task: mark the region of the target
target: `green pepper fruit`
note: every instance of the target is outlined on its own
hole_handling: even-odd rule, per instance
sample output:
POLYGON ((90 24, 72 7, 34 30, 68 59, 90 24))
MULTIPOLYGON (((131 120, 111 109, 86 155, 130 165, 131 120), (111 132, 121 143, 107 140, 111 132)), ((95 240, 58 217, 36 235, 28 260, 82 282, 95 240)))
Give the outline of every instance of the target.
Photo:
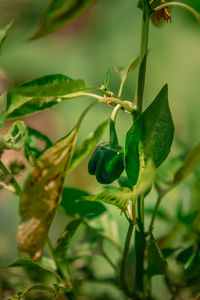
POLYGON ((88 167, 88 171, 90 175, 95 175, 98 182, 102 184, 109 184, 111 183, 119 177, 123 171, 124 167, 124 154, 123 149, 121 146, 117 145, 112 145, 111 143, 105 142, 100 142, 96 147, 89 161, 88 167))

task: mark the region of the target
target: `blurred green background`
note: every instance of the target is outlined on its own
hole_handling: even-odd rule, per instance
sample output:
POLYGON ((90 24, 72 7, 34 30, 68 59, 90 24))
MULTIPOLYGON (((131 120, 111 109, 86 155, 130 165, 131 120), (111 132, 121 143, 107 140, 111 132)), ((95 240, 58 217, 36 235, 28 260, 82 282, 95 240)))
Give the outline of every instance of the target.
MULTIPOLYGON (((0 0, 0 28, 5 25, 12 19, 16 20, 3 47, 0 59, 0 85, 9 86, 30 79, 49 74, 62 73, 73 78, 84 78, 88 84, 98 87, 102 85, 107 70, 111 69, 111 85, 113 92, 117 93, 119 85, 119 80, 112 67, 127 64, 135 58, 139 52, 141 24, 141 11, 136 8, 137 1, 131 0, 99 0, 95 5, 76 20, 66 27, 51 35, 34 41, 27 41, 36 29, 42 13, 49 3, 49 0, 38 1, 28 0, 0 0)), ((166 24, 160 28, 150 25, 149 57, 147 71, 145 94, 145 107, 151 102, 164 84, 169 83, 169 99, 176 130, 176 136, 170 157, 178 157, 185 153, 200 141, 199 119, 200 107, 199 95, 200 91, 200 27, 189 13, 180 8, 173 8, 172 13, 172 23, 166 24)), ((63 103, 52 109, 24 119, 29 125, 47 135, 54 141, 60 138, 70 130, 82 111, 91 100, 83 98, 63 103)), ((18 256, 16 240, 16 233, 19 220, 18 209, 18 200, 5 190, 0 190, 0 267, 4 266, 15 260, 18 256)), ((200 192, 195 176, 191 175, 176 191, 171 193, 164 200, 162 205, 172 216, 179 200, 184 201, 186 210, 192 202, 193 186, 200 199, 200 192)), ((81 165, 74 170, 66 180, 66 185, 85 189, 90 192, 100 190, 93 177, 87 175, 87 158, 81 165)), ((92 110, 89 114, 81 129, 79 140, 81 141, 85 136, 111 113, 111 109, 103 104, 92 110)), ((121 217, 118 210, 107 206, 113 217, 117 220, 121 242, 123 242, 127 226, 126 220, 121 217)), ((124 137, 131 120, 122 111, 117 124, 121 143, 124 144, 124 137)), ((136 82, 136 72, 126 81, 122 99, 133 99, 136 82)), ((51 230, 51 236, 54 241, 58 233, 62 230, 67 220, 59 213, 51 230)), ((162 223, 154 229, 157 237, 162 236, 170 226, 162 223)), ((199 0, 184 1, 200 11, 199 0)), ((155 193, 153 192, 147 199, 147 206, 155 203, 155 193)), ((167 161, 162 167, 163 171, 173 171, 167 161)), ((160 291, 164 291, 164 286, 160 284, 158 300, 160 291)), ((96 260, 97 266, 101 266, 103 262, 96 260)), ((160 280, 158 276, 155 280, 155 285, 160 280)), ((24 176, 18 180, 23 184, 24 176)), ((13 157, 20 155, 13 152, 13 157)), ((11 158, 6 156, 5 161, 11 158)), ((166 294, 166 299, 170 298, 166 294)))

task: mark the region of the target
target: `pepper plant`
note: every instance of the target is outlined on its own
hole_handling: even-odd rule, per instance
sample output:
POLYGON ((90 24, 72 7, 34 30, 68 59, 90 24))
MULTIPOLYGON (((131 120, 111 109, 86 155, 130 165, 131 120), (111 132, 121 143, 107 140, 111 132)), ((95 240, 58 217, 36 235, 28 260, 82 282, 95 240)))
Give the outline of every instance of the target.
MULTIPOLYGON (((199 211, 194 211, 184 215, 181 205, 178 209, 177 220, 173 221, 174 227, 170 233, 161 239, 154 238, 154 224, 157 216, 168 222, 172 222, 159 205, 167 193, 176 187, 195 169, 200 159, 200 143, 186 154, 170 179, 160 176, 159 167, 169 155, 174 136, 174 126, 168 99, 168 84, 163 86, 148 107, 144 110, 143 103, 148 52, 149 28, 150 21, 157 26, 172 22, 171 7, 177 6, 187 9, 200 22, 200 14, 185 3, 160 0, 139 0, 136 8, 142 11, 141 47, 138 57, 126 66, 115 69, 121 80, 118 93, 110 89, 110 72, 108 71, 101 86, 97 87, 87 85, 84 80, 71 78, 62 74, 49 75, 28 81, 11 87, 0 96, 1 109, 0 114, 0 130, 6 120, 13 120, 8 132, 0 138, 1 154, 11 149, 23 151, 30 168, 23 187, 19 185, 15 177, 25 167, 17 161, 8 164, 0 160, 0 171, 1 185, 19 196, 21 221, 18 227, 17 241, 21 257, 16 261, 5 268, 19 267, 24 269, 32 284, 17 292, 9 299, 94 299, 84 288, 85 281, 106 282, 120 290, 122 299, 155 299, 152 281, 157 274, 162 276, 171 299, 199 299, 200 295, 200 277, 198 272, 200 265, 200 230, 195 221, 199 211), (94 101, 85 109, 70 132, 55 143, 38 131, 26 125, 24 121, 16 119, 48 109, 62 102, 71 101, 78 97, 90 98, 94 101), (84 159, 89 156, 88 171, 101 185, 101 191, 95 194, 65 186, 65 177, 84 159), (103 102, 111 112, 110 119, 104 120, 82 143, 77 143, 80 127, 90 109, 96 109, 103 102), (126 219, 128 227, 123 246, 116 242, 113 231, 109 236, 103 220, 108 217, 107 204, 117 207, 122 218, 126 219), (58 208, 67 216, 66 226, 54 246, 47 236, 58 208), (113 267, 112 276, 104 278, 96 277, 92 265, 92 257, 98 253, 113 267), (188 236, 192 233, 195 237, 186 248, 170 242, 176 234, 177 222, 189 225, 188 236), (132 123, 126 134, 124 146, 119 144, 118 135, 115 125, 119 111, 128 117, 132 123), (122 99, 122 93, 127 76, 137 69, 138 73, 134 99, 122 99), (153 209, 145 209, 146 199, 152 192, 156 194, 157 201, 153 209), (105 250, 105 242, 116 249, 118 258, 115 262, 105 250), (101 141, 101 135, 109 129, 109 140, 101 141), (76 231, 81 232, 81 237, 76 239, 78 246, 72 242, 76 231), (51 283, 44 279, 46 273, 51 274, 51 283), (145 222, 147 215, 151 217, 149 224, 145 222), (38 141, 43 143, 44 148, 38 147, 38 141), (186 288, 188 298, 182 295, 186 288), (87 248, 89 244, 88 252, 84 252, 84 244, 87 248), (171 268, 171 261, 175 264, 177 268, 171 268), (34 271, 38 275, 33 278, 34 271)), ((71 1, 65 0, 53 0, 44 13, 37 31, 30 39, 35 39, 50 34, 59 29, 81 14, 95 2, 94 0, 71 1)), ((11 21, 0 33, 1 47, 12 25, 11 21)), ((107 294, 95 299, 111 299, 107 294)), ((108 230, 112 231, 112 220, 110 220, 108 230)), ((167 299, 163 295, 158 299, 167 299)))

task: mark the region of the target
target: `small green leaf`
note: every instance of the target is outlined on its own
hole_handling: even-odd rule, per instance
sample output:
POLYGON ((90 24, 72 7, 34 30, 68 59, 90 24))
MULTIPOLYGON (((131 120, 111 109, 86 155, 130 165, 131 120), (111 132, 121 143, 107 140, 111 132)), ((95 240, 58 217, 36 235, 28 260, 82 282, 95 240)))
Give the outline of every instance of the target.
POLYGON ((29 254, 36 261, 40 261, 42 254, 42 249, 45 243, 48 232, 57 208, 63 186, 65 175, 71 159, 77 138, 77 130, 75 127, 67 136, 45 151, 41 155, 36 161, 32 169, 20 198, 20 213, 22 220, 18 228, 18 241, 19 249, 21 252, 29 254))
POLYGON ((184 224, 187 225, 187 226, 192 224, 196 218, 199 212, 198 210, 193 211, 186 214, 183 213, 183 206, 182 202, 179 202, 177 209, 177 219, 184 224))
POLYGON ((5 118, 6 109, 7 103, 7 93, 4 93, 0 95, 0 131, 1 131, 4 124, 5 118))
POLYGON ((174 127, 171 115, 169 108, 168 99, 168 89, 166 84, 161 90, 155 99, 151 104, 136 120, 129 130, 126 137, 125 156, 125 167, 127 174, 133 185, 137 182, 139 174, 140 166, 141 168, 144 160, 145 163, 148 159, 152 159, 157 168, 166 158, 169 153, 173 139, 174 133, 174 127), (140 162, 141 158, 143 160, 140 162))
POLYGON ((139 56, 130 63, 122 67, 117 67, 119 68, 115 67, 115 69, 116 73, 118 74, 122 82, 124 82, 127 78, 139 65, 140 56, 139 58, 139 56))
POLYGON ((32 165, 38 157, 46 150, 53 145, 53 144, 49 138, 45 135, 38 131, 32 128, 28 127, 28 135, 25 146, 25 155, 32 165))
POLYGON ((83 197, 89 196, 90 194, 82 190, 81 190, 74 188, 64 188, 62 196, 62 199, 59 206, 63 207, 66 213, 71 216, 74 217, 78 216, 79 217, 86 217, 89 219, 95 218, 95 217, 99 216, 106 211, 106 209, 102 203, 99 203, 83 200, 82 201, 83 197))
POLYGON ((79 219, 75 219, 69 222, 65 228, 65 229, 61 235, 56 243, 54 250, 54 253, 56 256, 64 258, 69 247, 71 240, 75 233, 82 221, 82 220, 80 217, 79 219))
POLYGON ((20 150, 23 148, 27 138, 27 128, 26 124, 22 121, 17 121, 13 123, 12 124, 7 133, 2 137, 1 138, 2 143, 3 141, 4 148, 9 149, 20 150))
POLYGON ((42 110, 50 108, 55 105, 67 99, 71 99, 77 97, 74 93, 85 90, 89 89, 89 88, 84 81, 79 79, 75 80, 71 79, 71 78, 61 74, 54 74, 28 81, 10 89, 8 93, 7 112, 7 119, 12 118, 20 117, 26 115, 38 112, 42 110), (70 96, 66 98, 61 97, 66 95, 70 96))
POLYGON ((195 168, 199 163, 200 161, 200 143, 194 147, 188 154, 185 159, 182 165, 175 174, 170 188, 172 189, 173 188, 182 182, 195 168))
POLYGON ((128 76, 139 66, 140 56, 137 57, 137 58, 127 65, 122 67, 114 68, 115 71, 119 76, 121 80, 120 88, 119 92, 119 96, 121 96, 122 90, 125 82, 128 76))
POLYGON ((109 120, 106 120, 97 127, 94 131, 89 134, 88 138, 84 140, 81 144, 78 145, 74 152, 68 171, 70 171, 78 165, 93 149, 96 145, 100 139, 108 124, 109 120))
POLYGON ((133 192, 128 188, 118 188, 110 186, 106 186, 102 192, 98 194, 84 197, 85 200, 90 201, 98 201, 110 204, 115 206, 119 208, 124 211, 125 210, 129 200, 130 200, 133 195, 133 192))
POLYGON ((9 22, 4 28, 0 30, 0 53, 1 51, 2 45, 5 40, 10 29, 13 23, 13 20, 9 22))
POLYGON ((106 73, 104 81, 104 85, 106 90, 110 90, 110 71, 109 69, 106 73))
POLYGON ((40 263, 34 263, 31 259, 27 258, 21 258, 12 263, 2 269, 4 269, 16 267, 36 268, 40 268, 46 271, 51 272, 55 272, 56 270, 56 266, 54 261, 53 260, 46 257, 43 257, 40 263))
POLYGON ((166 262, 163 255, 156 242, 152 234, 151 234, 149 243, 148 254, 148 267, 147 272, 148 276, 152 276, 161 274, 165 274, 166 270, 166 262))
POLYGON ((44 13, 41 20, 40 25, 36 32, 33 36, 32 39, 34 39, 39 37, 44 36, 56 31, 65 25, 69 23, 74 19, 85 11, 85 10, 97 0, 52 0, 51 3, 47 9, 44 13))

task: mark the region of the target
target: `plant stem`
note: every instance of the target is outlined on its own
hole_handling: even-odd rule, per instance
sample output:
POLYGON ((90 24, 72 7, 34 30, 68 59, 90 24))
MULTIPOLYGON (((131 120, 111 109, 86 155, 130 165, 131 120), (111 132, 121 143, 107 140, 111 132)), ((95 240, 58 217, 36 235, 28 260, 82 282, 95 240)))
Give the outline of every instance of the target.
MULTIPOLYGON (((62 267, 60 267, 60 264, 58 260, 54 254, 53 247, 51 242, 48 236, 46 243, 46 247, 49 255, 53 260, 55 263, 57 267, 57 271, 59 275, 63 280, 65 282, 70 282, 65 273, 66 272, 64 272, 62 267)), ((66 292, 65 295, 66 295, 68 300, 75 300, 74 295, 72 291, 68 291, 70 292, 66 292)), ((66 265, 66 266, 68 270, 67 263, 66 265)))
POLYGON ((169 191, 168 190, 160 192, 158 197, 156 205, 153 212, 152 218, 150 223, 149 228, 148 234, 152 233, 154 225, 155 220, 159 206, 161 202, 161 201, 165 195, 165 194, 169 191))
POLYGON ((97 99, 99 102, 100 103, 104 103, 111 102, 116 104, 120 104, 126 111, 131 112, 133 111, 132 103, 129 101, 121 100, 117 98, 113 97, 103 97, 99 95, 93 93, 85 92, 77 92, 62 96, 61 98, 64 99, 76 97, 81 97, 81 96, 85 97, 89 97, 97 99))
POLYGON ((145 82, 146 70, 147 55, 148 49, 148 45, 149 25, 149 8, 148 4, 146 0, 144 0, 143 3, 144 6, 143 11, 143 16, 142 29, 141 40, 140 55, 140 59, 137 84, 135 95, 135 104, 134 108, 138 110, 138 116, 142 111, 143 99, 145 82))
POLYGON ((146 243, 145 239, 144 226, 144 197, 142 196, 137 199, 137 225, 135 231, 135 251, 134 255, 135 261, 135 284, 134 289, 135 291, 141 299, 143 299, 144 293, 143 277, 144 275, 144 254, 146 243))
POLYGON ((10 176, 11 177, 10 184, 14 187, 15 191, 15 193, 19 196, 20 196, 22 191, 20 186, 14 177, 3 163, 4 162, 0 161, 0 168, 4 173, 5 174, 10 176))
POLYGON ((178 6, 184 8, 193 14, 193 15, 200 24, 200 14, 194 9, 186 4, 185 4, 181 2, 167 2, 169 3, 162 4, 158 6, 154 9, 155 12, 171 6, 178 6))
POLYGON ((132 294, 127 287, 126 280, 126 270, 128 259, 129 250, 130 246, 131 239, 133 231, 134 225, 135 224, 130 221, 129 222, 129 226, 126 238, 125 243, 123 254, 120 271, 120 279, 119 277, 120 282, 120 286, 122 289, 128 296, 132 296, 132 294))

